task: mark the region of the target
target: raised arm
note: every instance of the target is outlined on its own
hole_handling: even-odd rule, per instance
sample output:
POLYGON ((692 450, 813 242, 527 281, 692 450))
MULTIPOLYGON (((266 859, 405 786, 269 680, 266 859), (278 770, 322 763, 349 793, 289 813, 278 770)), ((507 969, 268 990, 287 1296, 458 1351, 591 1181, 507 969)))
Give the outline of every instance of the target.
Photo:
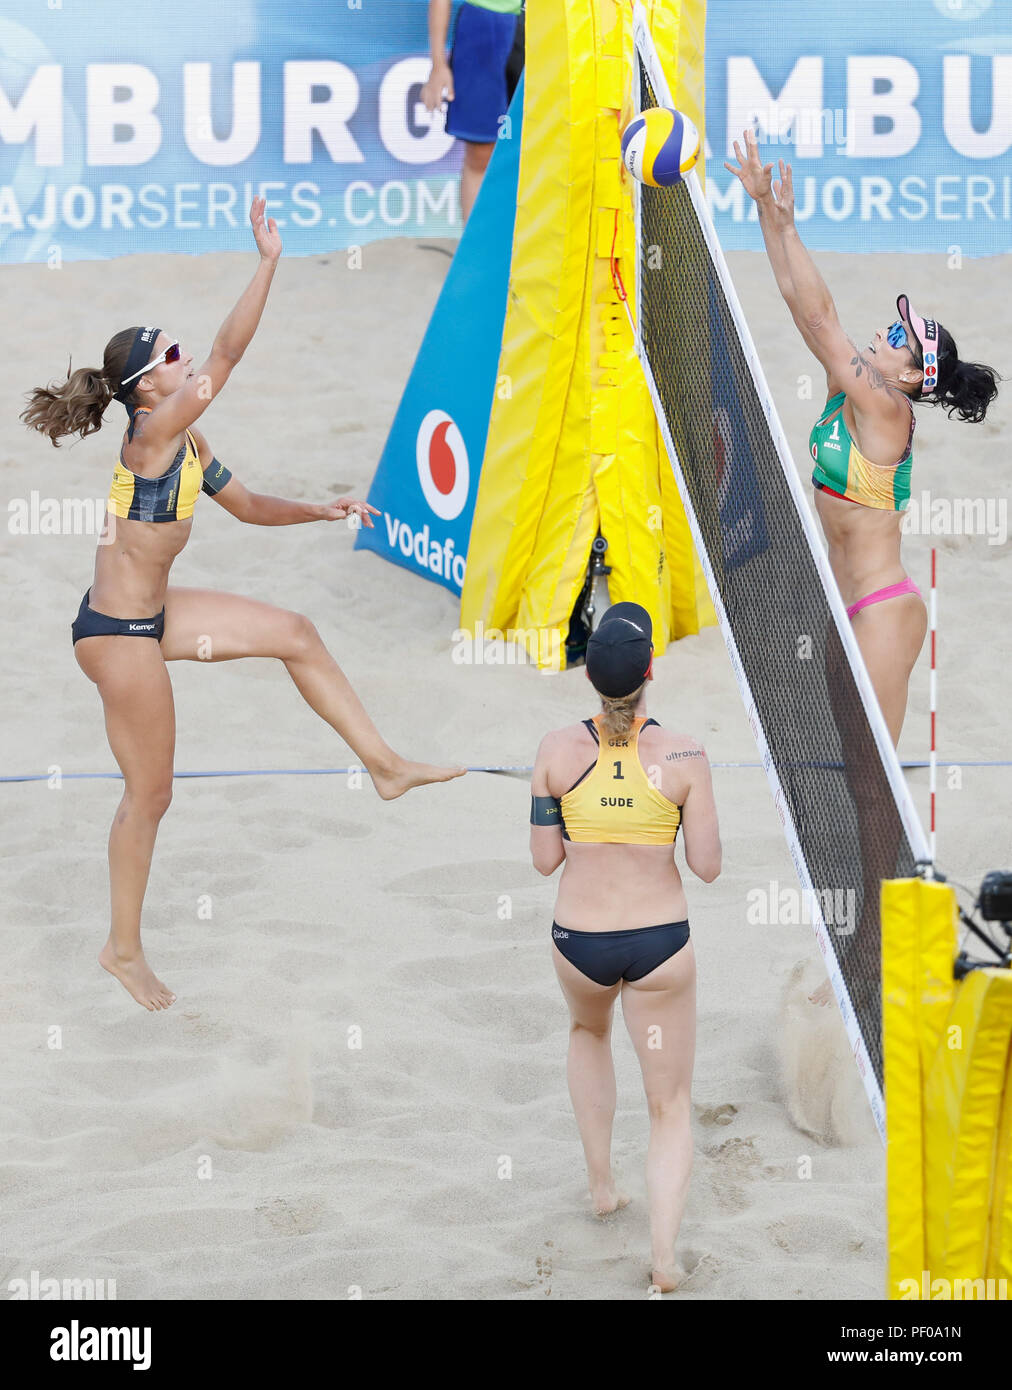
POLYGON ((782 295, 805 342, 827 372, 827 388, 832 392, 843 390, 857 410, 883 419, 906 409, 898 392, 892 392, 866 350, 858 349, 841 327, 834 300, 812 257, 802 242, 795 223, 792 167, 779 160, 780 182, 775 188, 772 181, 772 164, 762 165, 753 131, 743 131, 744 154, 735 140, 734 145, 738 168, 726 162, 724 167, 737 176, 757 205, 759 221, 771 267, 782 295))
POLYGON ((254 277, 218 330, 208 358, 199 370, 177 391, 157 405, 148 416, 144 429, 146 445, 172 440, 201 416, 225 384, 251 341, 259 323, 282 249, 280 238, 275 221, 264 217, 265 199, 255 198, 251 207, 250 218, 260 258, 254 277))

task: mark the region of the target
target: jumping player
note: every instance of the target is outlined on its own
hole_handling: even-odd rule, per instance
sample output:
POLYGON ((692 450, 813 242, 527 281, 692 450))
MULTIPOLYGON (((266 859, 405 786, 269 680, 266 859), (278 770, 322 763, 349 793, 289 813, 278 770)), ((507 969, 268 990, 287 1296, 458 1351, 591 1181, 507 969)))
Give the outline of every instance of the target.
POLYGON ((316 505, 251 493, 216 457, 195 424, 225 385, 256 332, 282 249, 275 221, 264 219, 264 199, 256 198, 250 216, 260 259, 252 280, 219 330, 206 362, 194 372, 194 359, 175 339, 156 328, 130 328, 115 335, 106 346, 102 369, 78 368, 62 383, 31 391, 22 419, 57 445, 67 435, 87 436, 101 428, 104 412, 114 398, 126 407, 128 423, 114 468, 106 527, 98 547, 93 584, 83 598, 72 631, 75 656, 102 698, 109 741, 126 785, 110 833, 111 928, 99 960, 148 1011, 164 1010, 176 997, 149 968, 140 945, 141 912, 157 830, 172 796, 175 725, 172 691, 166 663, 175 660, 228 660, 250 656, 281 659, 303 698, 351 747, 384 799, 396 798, 414 786, 455 778, 465 771, 407 761, 386 745, 311 622, 305 616, 237 595, 168 585, 172 563, 189 540, 196 497, 203 491, 239 520, 260 525, 284 525, 358 515, 370 527, 375 508, 349 498, 316 505))
POLYGON ((799 236, 794 219, 792 168, 779 161, 781 180, 773 191, 772 164, 762 165, 753 131, 744 131, 745 153, 733 142, 739 167, 724 163, 756 202, 768 256, 778 285, 804 341, 826 370, 828 400, 810 436, 816 507, 829 548, 829 559, 892 741, 897 744, 905 715, 909 677, 926 634, 927 614, 920 591, 901 564, 901 520, 910 492, 915 421, 912 403, 942 406, 965 421, 979 423, 997 394, 997 373, 990 367, 961 361, 952 336, 938 321, 920 316, 903 293, 896 300, 899 318, 860 350, 842 329, 831 294, 799 236))

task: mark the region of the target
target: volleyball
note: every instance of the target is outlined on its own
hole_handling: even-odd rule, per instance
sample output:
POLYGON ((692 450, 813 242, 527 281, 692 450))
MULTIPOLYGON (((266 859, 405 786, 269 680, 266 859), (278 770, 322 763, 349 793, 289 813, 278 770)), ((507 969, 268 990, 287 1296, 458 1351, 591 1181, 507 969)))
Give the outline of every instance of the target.
POLYGON ((683 113, 668 107, 654 107, 643 111, 630 122, 623 133, 621 144, 622 159, 632 176, 639 181, 652 187, 669 187, 680 181, 696 162, 700 151, 699 133, 693 122, 683 113))

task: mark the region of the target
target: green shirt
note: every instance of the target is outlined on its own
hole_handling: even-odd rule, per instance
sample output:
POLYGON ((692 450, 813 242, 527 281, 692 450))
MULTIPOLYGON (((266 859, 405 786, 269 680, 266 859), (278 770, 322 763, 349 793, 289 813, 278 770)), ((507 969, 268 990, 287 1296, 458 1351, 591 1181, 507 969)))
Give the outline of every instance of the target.
POLYGON ((520 15, 522 8, 522 0, 466 0, 466 2, 483 9, 505 14, 520 15))

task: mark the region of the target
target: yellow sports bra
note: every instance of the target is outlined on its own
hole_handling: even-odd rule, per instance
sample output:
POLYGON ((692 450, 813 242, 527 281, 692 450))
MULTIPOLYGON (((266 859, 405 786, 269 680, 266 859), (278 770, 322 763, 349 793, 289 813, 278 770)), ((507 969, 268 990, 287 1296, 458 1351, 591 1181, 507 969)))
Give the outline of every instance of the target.
POLYGON ((560 800, 563 837, 573 842, 671 845, 675 841, 681 818, 681 808, 669 800, 652 784, 641 764, 638 752, 638 740, 641 729, 657 720, 637 718, 627 738, 602 737, 603 731, 597 717, 583 721, 600 746, 597 759, 560 800))
MULTIPOLYGON (((108 504, 109 510, 119 518, 156 522, 176 521, 192 517, 197 496, 202 490, 210 495, 219 492, 231 478, 231 472, 215 459, 205 476, 194 439, 187 429, 185 440, 168 471, 156 478, 146 478, 133 473, 123 461, 122 450, 114 469, 108 504)), ((150 412, 148 407, 132 407, 127 439, 132 439, 137 414, 150 412)))

